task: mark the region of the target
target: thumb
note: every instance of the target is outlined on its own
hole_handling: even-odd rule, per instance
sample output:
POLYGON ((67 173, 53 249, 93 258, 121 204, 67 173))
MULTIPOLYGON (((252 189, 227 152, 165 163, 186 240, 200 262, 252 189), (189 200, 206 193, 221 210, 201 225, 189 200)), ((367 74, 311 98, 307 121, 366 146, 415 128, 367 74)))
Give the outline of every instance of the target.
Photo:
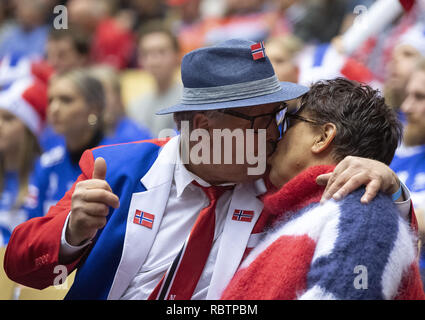
POLYGON ((329 173, 320 175, 316 178, 316 182, 317 184, 322 186, 326 186, 332 174, 333 173, 329 173))
POLYGON ((101 157, 99 157, 95 160, 94 164, 94 168, 93 172, 92 179, 96 179, 105 180, 107 167, 106 164, 105 160, 101 157))

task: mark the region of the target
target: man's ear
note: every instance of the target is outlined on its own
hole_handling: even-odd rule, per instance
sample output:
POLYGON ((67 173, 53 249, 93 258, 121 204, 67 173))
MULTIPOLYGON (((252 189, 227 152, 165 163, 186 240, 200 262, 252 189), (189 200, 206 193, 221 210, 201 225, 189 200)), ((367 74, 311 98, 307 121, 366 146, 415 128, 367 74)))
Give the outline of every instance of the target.
POLYGON ((203 113, 196 113, 193 117, 192 121, 193 127, 193 129, 202 129, 209 130, 210 125, 209 120, 205 114, 203 113))
POLYGON ((326 123, 325 125, 321 126, 321 128, 311 149, 312 152, 316 154, 322 153, 323 151, 327 150, 331 143, 335 137, 337 132, 336 126, 332 123, 326 123))

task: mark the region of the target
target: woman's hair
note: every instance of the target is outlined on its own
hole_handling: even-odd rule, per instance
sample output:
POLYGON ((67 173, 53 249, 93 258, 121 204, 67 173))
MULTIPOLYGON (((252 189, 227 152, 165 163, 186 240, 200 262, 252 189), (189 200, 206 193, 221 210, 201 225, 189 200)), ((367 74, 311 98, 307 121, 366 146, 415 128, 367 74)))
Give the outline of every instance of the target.
POLYGON ((374 90, 370 86, 342 78, 320 81, 313 84, 310 89, 301 99, 301 107, 309 116, 313 120, 321 124, 332 123, 336 126, 337 132, 333 142, 333 155, 336 161, 340 161, 348 155, 374 159, 385 163, 389 166, 402 137, 402 126, 395 112, 387 106, 384 99, 378 90, 374 90))
POLYGON ((103 86, 101 82, 93 76, 91 75, 90 71, 83 69, 73 69, 73 70, 63 74, 59 74, 55 75, 50 79, 50 83, 56 81, 63 79, 69 80, 74 86, 83 99, 90 108, 97 112, 96 127, 99 132, 103 133, 104 129, 104 123, 103 117, 106 101, 105 91, 103 86))
POLYGON ((63 74, 58 74, 53 76, 50 81, 56 81, 60 79, 66 79, 72 82, 75 87, 79 93, 83 98, 88 105, 96 109, 101 112, 104 108, 105 104, 105 95, 103 86, 101 82, 93 76, 91 75, 89 71, 82 69, 74 69, 70 71, 63 74))
POLYGON ((119 75, 118 71, 114 68, 110 66, 106 65, 95 65, 89 69, 90 75, 97 79, 101 82, 104 87, 105 94, 109 89, 115 98, 111 105, 106 105, 109 106, 105 108, 103 115, 103 121, 104 129, 106 133, 114 131, 117 124, 124 115, 125 113, 125 108, 122 101, 122 89, 119 75))
MULTIPOLYGON (((25 126, 25 135, 21 147, 18 158, 18 168, 19 166, 18 175, 18 193, 13 207, 17 208, 21 207, 24 203, 27 196, 28 192, 29 177, 32 171, 34 163, 37 157, 41 154, 41 149, 37 137, 25 126)), ((4 188, 5 170, 4 163, 4 158, 0 156, 0 194, 4 188)))
POLYGON ((122 94, 122 89, 119 74, 117 70, 115 68, 108 65, 93 65, 89 70, 90 75, 102 82, 108 83, 111 87, 116 95, 121 98, 122 94))

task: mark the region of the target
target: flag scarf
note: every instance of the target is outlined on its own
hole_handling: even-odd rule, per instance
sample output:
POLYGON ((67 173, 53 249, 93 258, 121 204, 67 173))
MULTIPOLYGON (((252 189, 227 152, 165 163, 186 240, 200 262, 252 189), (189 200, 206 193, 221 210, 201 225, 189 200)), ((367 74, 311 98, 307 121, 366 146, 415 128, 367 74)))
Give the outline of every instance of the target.
POLYGON ((338 202, 331 200, 322 205, 318 204, 324 189, 315 183, 317 175, 331 171, 331 167, 325 166, 311 167, 293 179, 277 192, 265 199, 265 211, 274 216, 274 221, 264 240, 249 254, 222 295, 222 299, 393 299, 425 299, 418 269, 417 254, 414 235, 409 226, 398 214, 396 207, 388 196, 380 194, 368 205, 361 204, 360 199, 365 189, 359 189, 338 202))

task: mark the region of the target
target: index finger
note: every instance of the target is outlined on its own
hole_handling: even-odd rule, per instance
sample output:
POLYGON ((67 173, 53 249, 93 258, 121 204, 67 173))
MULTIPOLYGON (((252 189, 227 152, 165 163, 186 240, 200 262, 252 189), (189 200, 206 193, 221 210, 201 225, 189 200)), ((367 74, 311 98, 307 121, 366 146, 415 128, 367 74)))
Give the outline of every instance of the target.
POLYGON ((82 187, 87 190, 96 189, 101 189, 106 190, 112 192, 112 190, 110 186, 105 180, 95 179, 88 179, 90 180, 86 180, 79 182, 79 187, 82 187))
POLYGON ((88 203, 94 203, 92 202, 102 203, 108 206, 115 208, 115 209, 119 207, 119 197, 113 193, 102 189, 90 189, 92 190, 87 190, 83 195, 83 201, 87 202, 88 203))
POLYGON ((344 159, 336 166, 334 170, 330 175, 331 176, 327 176, 328 180, 324 191, 322 197, 321 204, 325 201, 330 199, 337 190, 339 189, 340 185, 336 185, 336 183, 338 183, 339 178, 343 175, 348 167, 348 163, 349 162, 344 159))

